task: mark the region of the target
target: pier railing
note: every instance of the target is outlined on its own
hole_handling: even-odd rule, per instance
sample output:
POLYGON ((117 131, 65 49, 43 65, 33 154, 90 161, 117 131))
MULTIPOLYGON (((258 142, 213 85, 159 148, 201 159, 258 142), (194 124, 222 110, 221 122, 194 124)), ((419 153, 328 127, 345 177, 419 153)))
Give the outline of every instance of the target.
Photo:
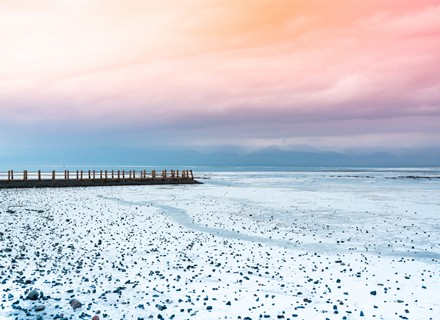
POLYGON ((192 170, 163 170, 159 171, 153 170, 149 171, 145 170, 68 170, 58 171, 54 170, 50 171, 44 171, 40 170, 36 171, 29 171, 27 170, 19 171, 10 170, 6 172, 0 172, 0 181, 20 181, 67 180, 164 180, 168 179, 185 180, 194 180, 194 178, 192 170))

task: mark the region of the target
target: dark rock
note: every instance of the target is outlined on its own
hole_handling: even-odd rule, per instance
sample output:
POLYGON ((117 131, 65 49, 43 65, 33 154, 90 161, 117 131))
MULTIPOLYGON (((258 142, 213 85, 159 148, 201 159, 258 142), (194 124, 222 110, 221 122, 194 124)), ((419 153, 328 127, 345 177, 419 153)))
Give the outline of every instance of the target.
POLYGON ((27 296, 27 299, 32 300, 37 300, 39 297, 39 292, 37 290, 33 290, 29 292, 27 296))
POLYGON ((374 290, 369 293, 374 296, 378 293, 374 290))
POLYGON ((81 307, 82 305, 82 304, 79 300, 75 299, 71 299, 73 300, 69 300, 71 301, 69 302, 73 309, 75 310, 81 307))
POLYGON ((45 310, 45 306, 43 305, 39 305, 35 306, 34 310, 37 311, 41 311, 45 310))
POLYGON ((112 292, 114 293, 121 294, 122 293, 122 289, 123 290, 127 287, 119 287, 112 292))
POLYGON ((96 315, 92 317, 92 320, 100 320, 100 317, 97 315, 96 315))
POLYGON ((23 309, 20 305, 16 304, 13 304, 11 305, 12 309, 21 310, 23 309))
POLYGON ((160 311, 166 310, 168 308, 164 305, 162 305, 156 304, 156 308, 160 311))

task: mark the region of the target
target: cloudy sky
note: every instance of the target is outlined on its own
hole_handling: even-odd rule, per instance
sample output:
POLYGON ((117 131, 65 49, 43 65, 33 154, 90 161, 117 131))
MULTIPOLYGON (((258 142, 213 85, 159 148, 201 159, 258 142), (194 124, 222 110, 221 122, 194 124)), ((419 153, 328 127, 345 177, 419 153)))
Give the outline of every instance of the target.
POLYGON ((189 146, 237 145, 254 148, 270 146, 310 145, 323 148, 378 147, 421 147, 440 146, 440 5, 438 0, 285 0, 74 0, 0 0, 0 147, 33 146, 44 144, 85 145, 125 144, 143 146, 158 144, 189 146))

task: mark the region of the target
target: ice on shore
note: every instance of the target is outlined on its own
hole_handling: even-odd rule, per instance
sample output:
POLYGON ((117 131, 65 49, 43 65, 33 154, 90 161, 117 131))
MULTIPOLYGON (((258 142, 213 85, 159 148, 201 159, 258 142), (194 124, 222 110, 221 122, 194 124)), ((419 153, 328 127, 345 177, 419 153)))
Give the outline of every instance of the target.
POLYGON ((345 172, 280 173, 208 173, 203 185, 7 190, 0 190, 0 319, 90 319, 96 315, 101 319, 239 319, 373 319, 438 319, 440 304, 437 294, 440 283, 440 179, 401 179, 402 173, 376 172, 349 173, 345 172))

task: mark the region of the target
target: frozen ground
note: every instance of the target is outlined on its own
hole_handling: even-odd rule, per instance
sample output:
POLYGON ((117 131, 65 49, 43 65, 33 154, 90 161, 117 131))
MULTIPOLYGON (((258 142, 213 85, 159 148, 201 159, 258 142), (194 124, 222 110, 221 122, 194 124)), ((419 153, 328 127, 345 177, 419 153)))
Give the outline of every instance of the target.
POLYGON ((0 190, 0 319, 90 319, 96 315, 101 319, 260 319, 440 319, 440 302, 438 295, 440 284, 440 178, 425 179, 429 176, 438 176, 437 172, 339 172, 247 173, 203 173, 205 185, 8 190, 0 190), (37 290, 39 299, 31 300, 26 297, 33 290, 37 290), (75 310, 69 302, 75 298, 83 305, 75 310))

